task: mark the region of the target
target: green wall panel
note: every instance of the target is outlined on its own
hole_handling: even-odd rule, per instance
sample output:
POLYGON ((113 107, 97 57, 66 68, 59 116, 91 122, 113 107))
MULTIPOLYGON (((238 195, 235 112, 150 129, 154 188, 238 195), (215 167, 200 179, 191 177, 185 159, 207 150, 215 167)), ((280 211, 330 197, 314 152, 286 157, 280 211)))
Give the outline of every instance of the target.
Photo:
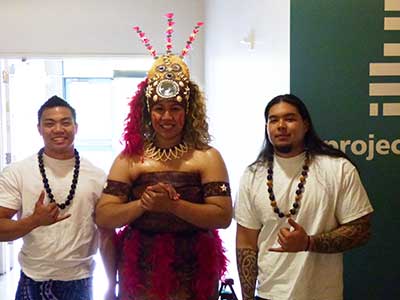
POLYGON ((400 30, 385 30, 384 23, 385 17, 400 18, 400 10, 385 11, 385 0, 291 0, 291 92, 303 99, 308 106, 312 115, 315 127, 323 139, 341 146, 357 165, 375 210, 373 221, 373 236, 368 245, 345 254, 345 299, 400 299, 400 286, 397 282, 400 278, 400 198, 398 190, 400 184, 400 108, 391 111, 392 116, 384 115, 383 108, 386 103, 392 103, 396 107, 400 107, 400 92, 389 95, 371 96, 369 87, 370 83, 400 83, 400 67, 395 69, 396 73, 390 76, 370 76, 370 63, 400 63, 400 56, 384 56, 384 43, 400 43, 400 30), (370 104, 377 106, 377 114, 370 115, 370 104))

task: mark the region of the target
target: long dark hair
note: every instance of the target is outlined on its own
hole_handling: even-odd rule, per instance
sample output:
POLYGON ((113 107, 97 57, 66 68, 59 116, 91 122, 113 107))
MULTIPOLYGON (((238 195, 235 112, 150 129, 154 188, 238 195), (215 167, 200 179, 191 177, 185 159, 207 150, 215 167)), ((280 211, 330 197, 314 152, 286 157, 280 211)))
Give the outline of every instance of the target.
MULTIPOLYGON (((269 112, 272 106, 281 102, 285 102, 292 105, 296 107, 303 120, 308 122, 309 128, 304 137, 305 148, 311 156, 316 155, 326 155, 334 157, 342 157, 350 161, 354 165, 355 165, 344 152, 326 143, 320 138, 316 132, 313 124, 308 110, 304 103, 296 96, 292 94, 286 94, 274 97, 267 105, 264 112, 265 121, 268 122, 269 112)), ((256 160, 250 166, 261 163, 265 163, 274 153, 274 149, 269 139, 267 129, 265 129, 265 137, 262 149, 259 154, 256 160)))

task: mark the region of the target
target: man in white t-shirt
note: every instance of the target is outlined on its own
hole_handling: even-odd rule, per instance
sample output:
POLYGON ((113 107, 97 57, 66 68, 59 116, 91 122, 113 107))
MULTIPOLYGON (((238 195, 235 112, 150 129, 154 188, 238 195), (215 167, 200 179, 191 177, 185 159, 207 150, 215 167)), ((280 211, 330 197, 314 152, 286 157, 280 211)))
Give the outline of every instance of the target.
POLYGON ((114 300, 115 280, 115 264, 113 238, 114 232, 97 228, 94 222, 94 214, 95 206, 101 194, 106 177, 105 173, 85 159, 80 157, 78 152, 74 147, 74 140, 77 129, 75 110, 66 101, 54 95, 42 105, 38 112, 38 130, 44 141, 44 147, 37 153, 4 169, 0 176, 0 241, 11 241, 23 237, 23 245, 19 255, 19 262, 21 266, 21 275, 16 294, 16 300, 39 300, 43 299, 64 300, 92 300, 92 278, 94 266, 94 256, 97 250, 99 241, 104 264, 110 279, 106 300, 114 300), (11 219, 17 214, 17 220, 11 219))
POLYGON ((288 94, 275 97, 269 102, 265 110, 266 129, 264 147, 256 161, 247 168, 242 177, 235 205, 234 215, 237 222, 236 248, 238 268, 242 291, 243 300, 257 299, 280 300, 343 300, 343 252, 366 243, 370 236, 370 217, 373 210, 356 168, 344 153, 325 144, 316 133, 306 106, 298 97, 288 94))

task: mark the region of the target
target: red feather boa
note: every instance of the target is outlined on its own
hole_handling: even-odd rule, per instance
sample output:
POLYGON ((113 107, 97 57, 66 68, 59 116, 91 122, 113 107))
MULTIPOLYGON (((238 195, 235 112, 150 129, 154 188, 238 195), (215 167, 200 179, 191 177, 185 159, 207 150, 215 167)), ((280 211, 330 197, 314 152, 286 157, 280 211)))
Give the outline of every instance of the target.
POLYGON ((142 112, 144 104, 142 98, 144 97, 145 89, 147 85, 147 78, 145 80, 139 83, 138 88, 135 94, 129 104, 130 108, 130 111, 125 121, 125 127, 123 135, 123 139, 125 144, 125 147, 122 153, 129 156, 135 155, 139 155, 143 153, 143 137, 141 128, 142 120, 142 112))

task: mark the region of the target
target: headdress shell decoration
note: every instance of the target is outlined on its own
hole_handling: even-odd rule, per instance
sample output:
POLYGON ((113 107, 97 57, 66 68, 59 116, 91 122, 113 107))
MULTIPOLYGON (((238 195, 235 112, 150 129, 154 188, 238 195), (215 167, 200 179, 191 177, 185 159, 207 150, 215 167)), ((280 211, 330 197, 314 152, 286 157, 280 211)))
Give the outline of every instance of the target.
POLYGON ((170 100, 176 101, 188 109, 189 105, 190 90, 189 83, 190 77, 189 70, 183 59, 187 54, 191 47, 191 45, 195 39, 199 29, 203 24, 202 22, 198 22, 194 28, 187 41, 185 46, 179 55, 172 54, 172 37, 174 21, 173 22, 174 13, 169 13, 165 15, 167 18, 166 43, 166 52, 162 56, 158 56, 146 35, 138 26, 133 27, 139 36, 146 48, 155 59, 155 61, 148 72, 146 93, 147 107, 148 111, 150 111, 151 107, 159 101, 170 100))

